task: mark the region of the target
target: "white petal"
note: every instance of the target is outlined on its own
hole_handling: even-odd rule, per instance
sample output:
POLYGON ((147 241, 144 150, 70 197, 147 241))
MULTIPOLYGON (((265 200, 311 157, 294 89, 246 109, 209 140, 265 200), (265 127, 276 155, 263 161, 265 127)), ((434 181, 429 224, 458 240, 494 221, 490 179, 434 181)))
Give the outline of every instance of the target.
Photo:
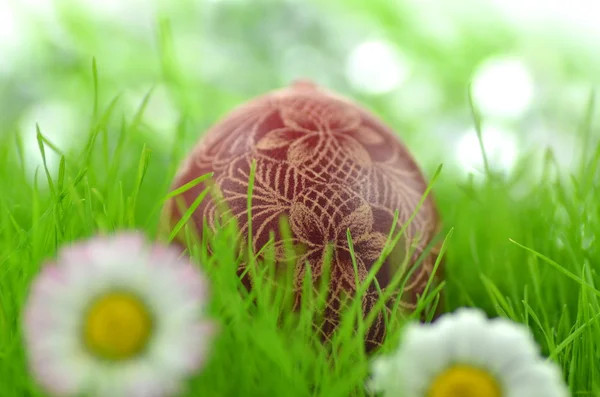
POLYGON ((370 382, 368 382, 368 388, 375 392, 385 392, 387 396, 391 394, 402 395, 404 387, 402 378, 397 374, 400 373, 398 366, 399 362, 393 357, 379 357, 374 360, 372 364, 372 370, 373 376, 370 382))
POLYGON ((513 374, 505 379, 509 397, 517 397, 523 395, 534 397, 566 397, 570 395, 562 377, 560 369, 553 363, 546 362, 540 361, 531 365, 519 372, 513 374))
POLYGON ((493 336, 493 341, 490 342, 480 356, 484 356, 486 367, 496 373, 506 373, 511 370, 518 371, 519 367, 527 367, 535 364, 540 358, 539 353, 539 349, 530 333, 522 326, 505 322, 492 323, 488 332, 493 336))
POLYGON ((443 315, 438 322, 434 323, 434 327, 440 335, 444 335, 447 353, 446 354, 454 360, 473 363, 478 360, 482 348, 489 343, 487 333, 488 323, 488 319, 482 311, 475 309, 460 309, 451 315, 443 315))
POLYGON ((448 366, 452 357, 450 350, 451 344, 448 343, 447 335, 435 328, 418 325, 414 326, 407 326, 404 335, 403 342, 397 354, 396 359, 402 363, 410 363, 410 365, 402 365, 401 372, 402 373, 395 375, 405 379, 406 384, 409 389, 413 389, 418 392, 427 387, 429 380, 442 370, 448 366))
POLYGON ((42 385, 51 390, 58 388, 64 391, 60 394, 76 395, 81 390, 87 379, 92 372, 93 362, 86 357, 80 354, 76 354, 68 350, 64 352, 56 348, 54 351, 49 350, 43 351, 33 351, 30 361, 32 366, 32 370, 42 385))
POLYGON ((216 329, 212 322, 203 321, 201 322, 188 322, 185 327, 175 328, 174 326, 167 330, 163 330, 149 353, 149 359, 155 362, 159 362, 180 373, 187 374, 195 371, 199 368, 203 366, 206 357, 210 351, 210 346, 216 329))
POLYGON ((128 397, 149 397, 171 395, 178 390, 178 382, 180 379, 170 376, 170 371, 161 362, 154 362, 147 360, 138 360, 127 365, 127 367, 114 374, 114 383, 120 385, 119 396, 128 397))
POLYGON ((448 349, 446 337, 435 328, 427 325, 415 324, 409 324, 404 329, 400 347, 394 355, 379 358, 374 363, 374 379, 373 384, 380 390, 392 388, 395 393, 405 396, 419 396, 423 394, 433 377, 444 368, 448 366, 450 357, 447 353, 448 349))

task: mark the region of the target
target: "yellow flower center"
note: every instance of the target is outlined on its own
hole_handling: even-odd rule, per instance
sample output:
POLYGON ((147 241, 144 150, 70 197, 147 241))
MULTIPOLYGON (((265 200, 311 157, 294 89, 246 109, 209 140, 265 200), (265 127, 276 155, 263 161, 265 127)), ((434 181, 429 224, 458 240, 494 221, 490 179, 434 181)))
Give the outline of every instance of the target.
POLYGON ((101 296, 93 302, 86 314, 83 328, 85 345, 92 353, 102 359, 115 360, 123 360, 131 358, 143 351, 147 344, 152 330, 152 318, 146 305, 135 295, 125 292, 112 292, 101 296))
POLYGON ((498 383, 490 374, 483 370, 474 367, 462 365, 457 365, 449 368, 436 377, 428 391, 427 397, 502 397, 501 389, 498 383))

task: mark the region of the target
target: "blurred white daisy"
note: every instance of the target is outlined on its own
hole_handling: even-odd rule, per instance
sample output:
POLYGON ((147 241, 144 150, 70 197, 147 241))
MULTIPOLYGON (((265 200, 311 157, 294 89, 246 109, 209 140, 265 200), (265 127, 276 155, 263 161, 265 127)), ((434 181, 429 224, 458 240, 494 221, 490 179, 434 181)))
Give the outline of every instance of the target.
POLYGON ((167 246, 148 244, 142 236, 134 233, 122 233, 109 237, 99 237, 75 244, 60 251, 56 263, 46 265, 33 284, 25 310, 24 331, 31 371, 42 386, 53 395, 65 396, 82 395, 114 397, 146 397, 171 395, 180 391, 182 381, 188 375, 200 369, 204 364, 216 325, 203 314, 209 288, 201 272, 187 260, 179 257, 179 252, 167 246))
POLYGON ((373 377, 368 387, 384 397, 400 396, 405 397, 568 397, 569 393, 558 367, 542 357, 530 332, 525 326, 502 318, 488 319, 481 310, 464 308, 443 316, 432 324, 411 324, 406 327, 398 350, 392 355, 375 359, 373 366, 373 377))

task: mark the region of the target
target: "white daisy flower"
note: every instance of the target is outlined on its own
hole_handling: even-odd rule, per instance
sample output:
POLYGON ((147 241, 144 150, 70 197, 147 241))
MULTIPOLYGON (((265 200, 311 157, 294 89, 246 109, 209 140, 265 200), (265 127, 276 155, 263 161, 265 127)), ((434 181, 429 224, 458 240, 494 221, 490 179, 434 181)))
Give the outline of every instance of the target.
POLYGON ((384 397, 568 397, 569 393, 558 366, 543 358, 529 330, 523 325, 502 318, 488 319, 481 310, 462 308, 453 313, 444 315, 432 324, 411 324, 406 326, 398 350, 391 355, 375 359, 373 365, 373 375, 368 388, 384 397))
POLYGON ((183 378, 203 367, 215 326, 203 313, 208 293, 208 285, 199 270, 172 248, 160 245, 149 245, 140 234, 121 233, 110 237, 99 237, 75 244, 60 251, 56 263, 45 266, 33 284, 25 309, 24 334, 31 370, 36 379, 51 394, 61 396, 85 395, 113 397, 144 397, 172 395, 180 390, 183 378))

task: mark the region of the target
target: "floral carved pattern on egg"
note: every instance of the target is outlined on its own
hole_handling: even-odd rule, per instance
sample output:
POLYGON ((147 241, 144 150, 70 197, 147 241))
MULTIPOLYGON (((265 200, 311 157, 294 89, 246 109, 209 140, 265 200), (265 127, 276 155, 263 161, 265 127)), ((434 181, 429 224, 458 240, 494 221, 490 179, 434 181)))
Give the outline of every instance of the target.
MULTIPOLYGON (((252 162, 256 162, 251 208, 252 220, 252 248, 258 253, 273 235, 277 266, 290 266, 289 257, 285 257, 284 249, 289 243, 301 247, 292 263, 296 292, 301 291, 307 265, 316 284, 321 276, 328 245, 333 248, 329 301, 321 331, 329 337, 339 322, 340 296, 352 296, 356 291, 356 276, 362 282, 381 254, 394 222, 395 210, 399 215, 397 230, 409 219, 424 194, 427 184, 415 161, 393 132, 369 112, 342 98, 307 82, 298 82, 290 87, 259 97, 236 109, 209 130, 189 156, 176 177, 174 188, 178 188, 207 173, 214 172, 213 181, 219 192, 218 200, 207 196, 192 215, 193 224, 201 234, 204 222, 210 227, 221 221, 223 204, 236 221, 243 239, 249 236, 248 207, 248 186, 252 162), (287 219, 293 241, 285 241, 280 230, 281 218, 287 219), (355 272, 347 239, 347 230, 351 234, 358 273, 355 272)), ((429 196, 407 230, 394 253, 388 257, 375 277, 383 291, 401 266, 412 243, 417 245, 410 262, 416 260, 437 232, 439 224, 438 215, 433 201, 429 196)), ((425 258, 406 284, 403 291, 395 291, 392 298, 402 297, 402 306, 407 309, 413 308, 418 294, 422 293, 433 269, 435 253, 425 258)), ((369 350, 382 342, 386 334, 381 313, 368 332, 366 344, 369 350)), ((371 284, 361 300, 365 315, 380 297, 376 287, 371 284)), ((181 194, 185 205, 190 206, 207 185, 201 184, 181 194)), ((164 209, 170 226, 180 219, 181 213, 171 200, 164 209)), ((252 280, 245 275, 244 282, 248 288, 252 288, 252 280)), ((240 275, 245 270, 241 264, 240 275)))

